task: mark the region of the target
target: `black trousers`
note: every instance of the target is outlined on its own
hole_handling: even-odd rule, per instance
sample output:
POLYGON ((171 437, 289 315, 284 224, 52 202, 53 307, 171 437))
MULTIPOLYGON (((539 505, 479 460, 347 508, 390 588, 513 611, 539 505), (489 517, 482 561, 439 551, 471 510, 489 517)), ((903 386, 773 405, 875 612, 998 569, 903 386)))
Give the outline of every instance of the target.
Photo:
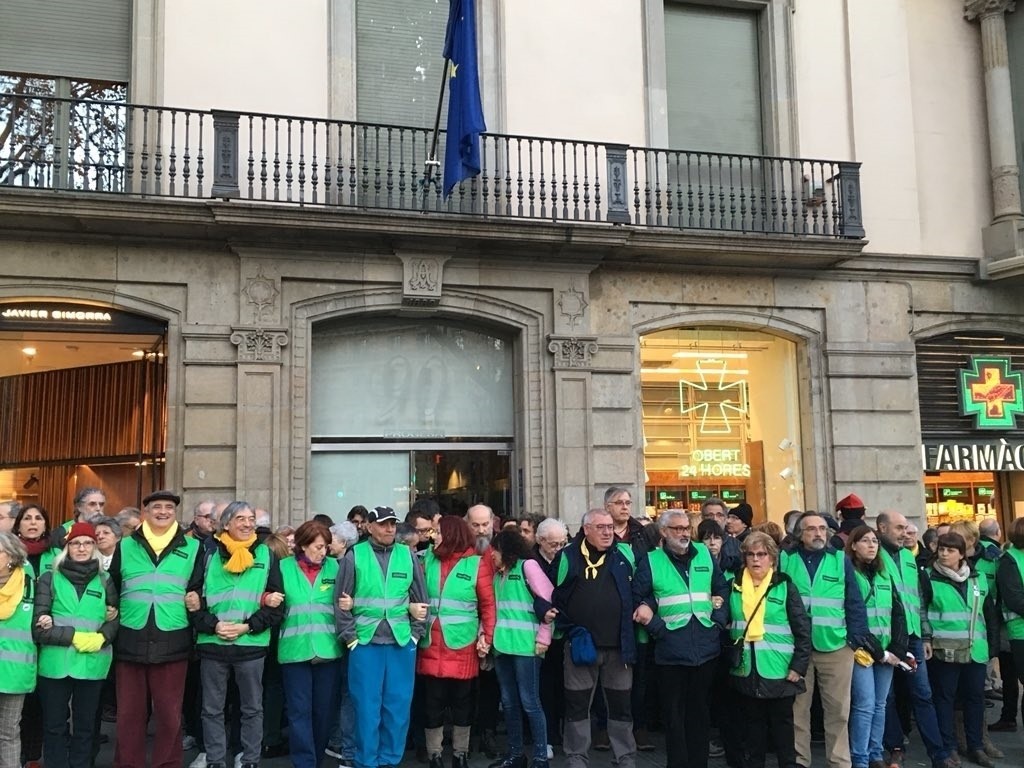
POLYGON ((493 669, 488 670, 481 670, 476 683, 477 698, 476 719, 475 725, 478 731, 496 731, 498 722, 500 699, 500 691, 496 675, 493 669))
POLYGON ((42 701, 44 726, 43 757, 47 768, 90 768, 93 760, 93 745, 95 721, 100 702, 104 680, 80 680, 68 677, 57 679, 39 676, 37 685, 42 701))
POLYGON ((562 723, 564 719, 565 701, 564 672, 564 638, 553 639, 541 663, 540 680, 540 698, 546 717, 548 740, 552 745, 560 745, 562 741, 562 723))
POLYGON ((710 724, 710 707, 709 700, 717 659, 713 659, 699 666, 657 665, 662 703, 662 715, 666 738, 667 768, 707 768, 710 724))
POLYGON ((742 768, 764 768, 766 755, 769 744, 773 745, 779 768, 796 768, 796 754, 794 742, 793 715, 794 696, 775 699, 760 699, 739 694, 736 698, 738 705, 738 720, 744 724, 741 740, 743 752, 742 768))
POLYGON ((450 711, 452 726, 470 727, 473 723, 475 704, 474 679, 466 680, 419 675, 416 679, 422 683, 423 701, 423 727, 429 729, 443 727, 445 723, 445 713, 450 711))

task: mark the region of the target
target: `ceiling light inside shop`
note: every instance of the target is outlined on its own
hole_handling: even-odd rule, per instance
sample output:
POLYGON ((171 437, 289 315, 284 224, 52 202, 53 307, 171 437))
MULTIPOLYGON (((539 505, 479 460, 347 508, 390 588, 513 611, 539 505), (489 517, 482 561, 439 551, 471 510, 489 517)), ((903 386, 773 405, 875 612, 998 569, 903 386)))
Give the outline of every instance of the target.
POLYGON ((685 350, 676 352, 671 356, 674 358, 697 359, 709 361, 717 359, 748 359, 748 353, 744 352, 721 352, 695 351, 685 350))

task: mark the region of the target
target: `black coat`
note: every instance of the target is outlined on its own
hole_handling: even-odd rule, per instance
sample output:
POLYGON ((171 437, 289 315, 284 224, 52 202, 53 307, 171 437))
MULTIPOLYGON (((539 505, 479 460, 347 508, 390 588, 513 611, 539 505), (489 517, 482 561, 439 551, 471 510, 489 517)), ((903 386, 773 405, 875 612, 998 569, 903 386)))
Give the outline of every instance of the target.
MULTIPOLYGON (((116 660, 142 664, 159 664, 187 659, 191 656, 194 646, 194 632, 191 625, 179 630, 163 631, 156 626, 155 612, 151 611, 146 626, 137 630, 121 626, 115 646, 116 660)), ((133 540, 146 551, 153 563, 157 564, 174 551, 187 546, 186 532, 180 526, 171 541, 158 557, 154 552, 140 527, 132 535, 133 540)), ((202 591, 202 572, 203 550, 201 542, 194 566, 186 591, 202 591)), ((110 573, 119 593, 122 587, 121 546, 119 542, 110 564, 110 573)))
MULTIPOLYGON (((799 590, 786 573, 776 570, 773 574, 770 589, 774 589, 780 584, 785 584, 787 589, 786 604, 787 615, 794 640, 794 654, 790 664, 790 670, 796 672, 802 678, 797 682, 791 682, 787 679, 777 680, 765 679, 758 674, 753 663, 749 674, 744 677, 729 674, 730 684, 741 694, 752 698, 765 699, 775 699, 793 696, 803 692, 806 688, 803 678, 806 674, 812 654, 811 629, 810 617, 806 612, 799 590)), ((742 570, 734 580, 733 584, 742 584, 742 570)), ((744 617, 730 616, 732 621, 740 620, 744 617)))

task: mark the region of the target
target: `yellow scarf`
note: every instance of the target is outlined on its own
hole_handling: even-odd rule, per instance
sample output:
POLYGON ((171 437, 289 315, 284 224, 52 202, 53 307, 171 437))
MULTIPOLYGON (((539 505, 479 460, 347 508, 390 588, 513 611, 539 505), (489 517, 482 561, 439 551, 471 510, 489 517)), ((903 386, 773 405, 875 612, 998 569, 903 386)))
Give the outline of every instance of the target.
POLYGON ((741 589, 743 614, 747 622, 745 641, 759 641, 763 639, 764 633, 764 619, 765 607, 762 598, 770 588, 774 569, 769 568, 759 586, 754 586, 752 577, 746 569, 743 573, 741 589))
POLYGON ((602 553, 596 561, 591 561, 590 554, 585 540, 581 540, 581 553, 585 561, 585 566, 584 577, 586 580, 597 579, 598 569, 604 563, 607 553, 602 553))
POLYGON ((255 533, 246 540, 240 541, 234 539, 225 532, 216 536, 217 540, 224 545, 230 556, 224 566, 225 570, 230 573, 237 574, 244 572, 254 564, 254 558, 249 549, 256 541, 255 533))
POLYGON ((149 525, 148 521, 143 521, 142 526, 143 535, 153 550, 155 554, 159 557, 173 539, 177 531, 177 524, 171 525, 166 533, 160 534, 155 533, 149 525))
POLYGON ((24 594, 25 578, 24 568, 18 567, 12 570, 8 580, 0 589, 0 620, 7 620, 12 616, 19 605, 24 594))

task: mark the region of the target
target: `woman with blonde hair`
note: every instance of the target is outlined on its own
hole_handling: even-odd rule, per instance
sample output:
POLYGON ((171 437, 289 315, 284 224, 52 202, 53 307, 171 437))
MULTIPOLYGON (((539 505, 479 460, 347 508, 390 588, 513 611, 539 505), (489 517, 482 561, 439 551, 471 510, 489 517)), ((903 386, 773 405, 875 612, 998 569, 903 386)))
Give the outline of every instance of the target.
POLYGON ((36 688, 37 649, 31 637, 33 584, 34 580, 30 568, 26 570, 27 554, 25 547, 13 533, 0 533, 0 657, 8 662, 5 674, 0 677, 0 768, 20 768, 21 743, 19 726, 25 697, 36 688))

